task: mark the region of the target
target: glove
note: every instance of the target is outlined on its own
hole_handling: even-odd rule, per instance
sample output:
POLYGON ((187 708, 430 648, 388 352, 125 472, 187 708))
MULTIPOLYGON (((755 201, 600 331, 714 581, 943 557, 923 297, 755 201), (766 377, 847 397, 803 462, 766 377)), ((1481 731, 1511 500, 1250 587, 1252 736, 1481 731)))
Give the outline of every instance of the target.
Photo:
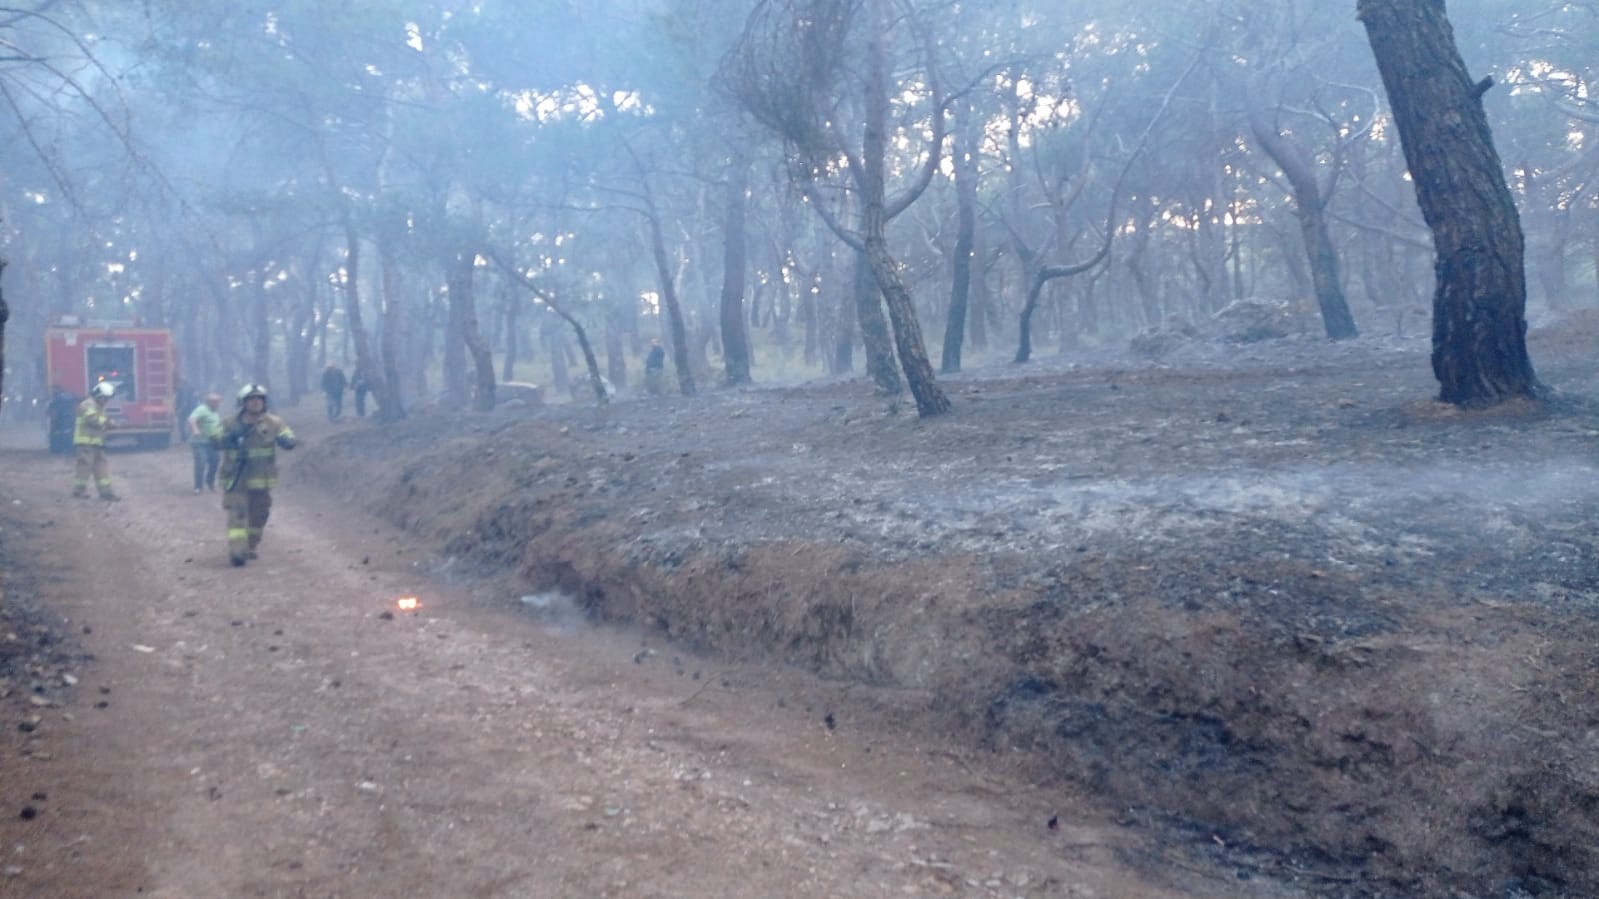
POLYGON ((277 446, 285 450, 291 450, 296 447, 297 441, 291 436, 280 434, 275 439, 277 446))

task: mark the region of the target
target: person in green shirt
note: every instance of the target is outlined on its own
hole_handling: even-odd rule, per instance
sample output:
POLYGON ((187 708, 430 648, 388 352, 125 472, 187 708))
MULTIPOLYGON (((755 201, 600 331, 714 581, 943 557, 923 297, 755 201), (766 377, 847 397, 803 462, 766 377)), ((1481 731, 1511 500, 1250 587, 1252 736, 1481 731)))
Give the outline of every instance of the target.
POLYGON ((193 492, 199 495, 203 489, 214 490, 221 455, 215 439, 221 436, 222 420, 218 411, 221 400, 220 394, 210 393, 188 416, 188 440, 193 457, 193 492))

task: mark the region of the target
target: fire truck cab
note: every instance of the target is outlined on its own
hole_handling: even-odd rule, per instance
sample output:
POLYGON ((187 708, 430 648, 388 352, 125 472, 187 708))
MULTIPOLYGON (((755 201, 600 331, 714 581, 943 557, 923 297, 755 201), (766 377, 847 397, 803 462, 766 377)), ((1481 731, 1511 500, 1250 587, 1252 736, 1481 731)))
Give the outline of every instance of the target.
POLYGON ((58 453, 72 453, 72 435, 77 406, 96 383, 109 382, 116 390, 106 407, 114 426, 107 436, 108 445, 120 443, 146 448, 168 448, 176 425, 175 392, 178 379, 178 356, 172 333, 167 329, 141 328, 132 322, 84 321, 75 316, 63 316, 45 332, 45 358, 50 393, 48 422, 50 449, 58 453))

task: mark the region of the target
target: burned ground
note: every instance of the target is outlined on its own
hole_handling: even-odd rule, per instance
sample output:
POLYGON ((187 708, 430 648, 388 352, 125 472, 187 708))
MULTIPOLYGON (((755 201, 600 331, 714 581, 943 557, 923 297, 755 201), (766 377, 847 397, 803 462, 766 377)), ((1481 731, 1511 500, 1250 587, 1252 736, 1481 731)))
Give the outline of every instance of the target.
POLYGON ((1193 344, 1152 363, 1116 358, 985 369, 945 380, 956 412, 931 421, 855 382, 708 392, 698 397, 467 415, 421 414, 396 427, 352 429, 305 453, 294 477, 364 505, 440 548, 434 569, 447 576, 510 578, 527 589, 566 591, 596 620, 635 622, 717 658, 796 664, 861 687, 845 718, 953 733, 1052 783, 1086 785, 1129 818, 1212 847, 1246 869, 1295 881, 1326 895, 1599 895, 1599 665, 1599 580, 1594 450, 1599 434, 1590 330, 1569 322, 1534 334, 1531 349, 1550 396, 1472 414, 1436 404, 1424 346, 1371 339, 1339 344, 1299 338, 1246 345, 1193 344))

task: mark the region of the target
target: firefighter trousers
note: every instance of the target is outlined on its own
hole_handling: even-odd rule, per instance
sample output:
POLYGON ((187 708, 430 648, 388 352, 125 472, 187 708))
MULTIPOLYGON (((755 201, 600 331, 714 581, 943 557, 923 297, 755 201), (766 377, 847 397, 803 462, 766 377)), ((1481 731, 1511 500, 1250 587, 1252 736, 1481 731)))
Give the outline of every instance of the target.
POLYGON ((88 486, 92 477, 99 495, 105 498, 113 494, 109 469, 103 445, 87 444, 76 444, 76 456, 74 476, 73 494, 79 496, 86 495, 88 486))
POLYGON ((253 556, 259 544, 270 513, 272 502, 270 489, 246 489, 241 487, 223 494, 223 505, 227 519, 227 537, 230 558, 237 564, 253 556))

